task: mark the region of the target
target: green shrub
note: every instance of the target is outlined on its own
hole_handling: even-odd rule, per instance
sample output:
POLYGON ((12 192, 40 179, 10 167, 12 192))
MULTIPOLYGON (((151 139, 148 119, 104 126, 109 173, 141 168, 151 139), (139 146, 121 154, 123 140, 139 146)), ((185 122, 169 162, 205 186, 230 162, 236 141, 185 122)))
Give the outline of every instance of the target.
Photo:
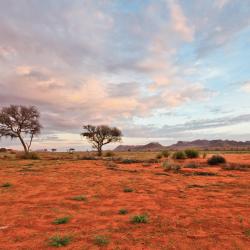
POLYGON ((6 188, 7 188, 12 186, 12 184, 10 183, 4 183, 0 186, 6 188))
POLYGON ((81 195, 77 196, 75 196, 71 198, 72 200, 79 201, 86 201, 87 200, 85 196, 81 195))
POLYGON ((137 163, 141 163, 142 161, 135 159, 122 159, 121 162, 123 164, 128 164, 137 163))
POLYGON ((161 153, 163 157, 168 158, 170 156, 170 152, 166 150, 163 150, 161 153))
POLYGON ((226 163, 226 159, 222 156, 218 155, 214 155, 208 159, 207 162, 209 165, 216 165, 226 163))
POLYGON ((186 148, 185 153, 188 159, 189 158, 198 158, 199 156, 199 152, 197 150, 193 149, 187 149, 186 148))
POLYGON ((70 218, 71 217, 61 217, 63 218, 58 218, 53 221, 53 224, 65 224, 69 222, 70 218))
POLYGON ((187 163, 189 164, 185 165, 185 168, 199 168, 199 164, 198 164, 194 162, 190 162, 192 163, 187 163))
POLYGON ((162 163, 162 167, 163 167, 165 171, 171 171, 178 172, 181 168, 181 166, 180 165, 172 164, 171 162, 167 161, 166 161, 162 163))
POLYGON ((124 190, 122 191, 127 192, 131 192, 135 191, 131 188, 124 188, 124 190))
POLYGON ((207 155, 207 153, 205 151, 202 156, 203 159, 205 159, 207 155))
POLYGON ((178 151, 173 154, 173 159, 180 160, 186 159, 187 157, 184 151, 178 151))
POLYGON ((66 246, 70 243, 71 239, 71 237, 67 236, 63 236, 57 235, 52 237, 51 236, 49 243, 50 246, 59 247, 66 246))
POLYGON ((132 217, 131 221, 134 223, 147 223, 148 221, 148 216, 144 214, 142 215, 137 215, 133 217, 132 217))
POLYGON ((96 237, 95 235, 94 242, 95 244, 99 246, 104 246, 108 244, 109 243, 109 239, 105 236, 101 235, 97 235, 96 237))
POLYGON ((160 153, 159 152, 156 156, 156 159, 161 159, 162 158, 162 154, 160 153))
POLYGON ((119 214, 124 215, 128 213, 127 209, 120 209, 119 212, 119 214))
POLYGON ((106 151, 104 156, 107 157, 113 157, 115 155, 113 151, 107 151, 107 153, 106 151))

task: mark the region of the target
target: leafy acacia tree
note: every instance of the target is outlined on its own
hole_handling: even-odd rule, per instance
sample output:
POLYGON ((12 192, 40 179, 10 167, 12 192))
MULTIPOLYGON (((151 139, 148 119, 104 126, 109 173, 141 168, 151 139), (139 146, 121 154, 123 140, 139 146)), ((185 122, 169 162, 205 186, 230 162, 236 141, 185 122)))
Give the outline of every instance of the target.
POLYGON ((40 133, 41 128, 41 124, 39 123, 39 119, 40 115, 36 107, 32 106, 28 107, 19 105, 12 105, 8 107, 3 107, 0 111, 0 138, 3 137, 18 138, 22 145, 26 154, 30 151, 31 144, 34 136, 40 133), (29 137, 26 143, 27 136, 29 137))
POLYGON ((102 154, 102 148, 103 146, 112 142, 117 142, 121 141, 122 133, 119 129, 115 127, 111 127, 104 125, 97 126, 89 125, 85 125, 83 126, 84 132, 80 134, 87 139, 92 146, 92 147, 98 151, 98 156, 101 156, 102 154))

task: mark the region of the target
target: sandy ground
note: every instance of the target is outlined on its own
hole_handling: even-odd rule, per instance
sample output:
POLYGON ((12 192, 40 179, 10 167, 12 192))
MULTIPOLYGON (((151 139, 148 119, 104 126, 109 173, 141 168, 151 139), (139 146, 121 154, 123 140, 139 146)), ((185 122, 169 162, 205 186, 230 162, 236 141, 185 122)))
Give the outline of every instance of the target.
MULTIPOLYGON (((164 172, 160 164, 153 164, 147 167, 141 164, 119 164, 114 168, 108 168, 105 162, 101 161, 40 160, 36 161, 0 160, 0 185, 8 182, 13 185, 9 187, 0 187, 0 249, 20 249, 24 250, 35 249, 55 249, 47 244, 53 235, 71 236, 72 240, 64 249, 156 249, 211 249, 216 250, 227 249, 250 249, 250 171, 226 171, 218 167, 202 167, 198 169, 185 169, 180 173, 164 172), (131 217, 140 214, 147 214, 149 219, 147 224, 137 224, 131 223, 131 217), (98 235, 104 235, 109 239, 109 243, 102 247, 95 245, 94 238, 98 235), (59 225, 53 225, 54 219, 70 215, 70 220, 67 224, 59 225), (196 171, 216 172, 217 176, 195 176, 187 174, 196 171), (72 200, 72 197, 82 195, 86 197, 85 201, 72 200), (121 215, 118 211, 123 208, 128 210, 128 214, 121 215), (132 188, 134 192, 123 192, 126 187, 132 188)), ((227 160, 231 162, 250 164, 250 154, 226 155, 227 160)))

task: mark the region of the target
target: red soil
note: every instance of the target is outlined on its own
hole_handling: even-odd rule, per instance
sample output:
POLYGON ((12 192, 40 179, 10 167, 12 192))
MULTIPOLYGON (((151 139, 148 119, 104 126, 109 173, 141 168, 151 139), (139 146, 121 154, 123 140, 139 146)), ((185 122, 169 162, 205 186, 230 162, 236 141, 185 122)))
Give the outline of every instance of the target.
MULTIPOLYGON (((103 161, 1 161, 0 162, 0 184, 10 182, 13 186, 6 188, 0 187, 0 249, 16 249, 20 250, 37 249, 55 249, 47 245, 50 237, 58 234, 72 236, 72 241, 63 249, 99 249, 92 239, 97 235, 106 235, 110 241, 103 249, 209 249, 250 249, 250 171, 225 171, 218 167, 211 167, 196 169, 183 169, 187 172, 197 171, 216 172, 218 176, 186 176, 180 173, 174 173, 164 172, 158 163, 147 167, 140 164, 119 164, 118 170, 108 169, 103 161), (149 217, 148 224, 134 224, 130 222, 132 216, 146 213, 149 217), (66 225, 55 225, 51 222, 56 218, 70 215, 71 219, 66 225), (75 201, 70 198, 80 195, 86 196, 87 201, 75 201), (123 215, 117 214, 121 208, 127 209, 129 214, 123 215), (122 190, 126 187, 131 187, 135 192, 127 193, 122 190)), ((250 163, 250 155, 225 155, 230 162, 250 163)))

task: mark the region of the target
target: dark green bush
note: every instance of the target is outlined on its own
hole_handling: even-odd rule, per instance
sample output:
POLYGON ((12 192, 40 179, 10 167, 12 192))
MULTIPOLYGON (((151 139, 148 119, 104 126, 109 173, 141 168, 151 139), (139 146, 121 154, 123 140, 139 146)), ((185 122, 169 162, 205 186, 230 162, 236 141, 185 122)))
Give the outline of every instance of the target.
POLYGON ((70 218, 71 217, 61 217, 63 218, 58 218, 53 221, 53 224, 59 224, 57 225, 61 224, 65 224, 69 222, 70 218))
POLYGON ((185 153, 188 159, 189 158, 198 158, 199 156, 199 152, 197 150, 193 149, 187 149, 186 148, 185 153))
POLYGON ((127 192, 131 192, 135 191, 131 188, 124 188, 124 190, 122 191, 127 192))
POLYGON ((219 155, 214 155, 208 159, 207 162, 209 165, 217 165, 221 164, 226 163, 226 160, 223 156, 219 155))
POLYGON ((147 223, 148 221, 148 216, 144 214, 142 215, 137 215, 133 217, 132 217, 131 221, 134 223, 147 223))
POLYGON ((124 215, 128 213, 128 210, 126 209, 120 209, 119 212, 119 214, 124 215))
POLYGON ((185 152, 183 151, 178 151, 173 154, 173 159, 180 160, 186 159, 187 157, 185 152))
POLYGON ((71 241, 71 237, 67 236, 63 236, 57 235, 52 237, 51 236, 49 243, 50 246, 59 247, 67 246, 70 242, 71 241))

